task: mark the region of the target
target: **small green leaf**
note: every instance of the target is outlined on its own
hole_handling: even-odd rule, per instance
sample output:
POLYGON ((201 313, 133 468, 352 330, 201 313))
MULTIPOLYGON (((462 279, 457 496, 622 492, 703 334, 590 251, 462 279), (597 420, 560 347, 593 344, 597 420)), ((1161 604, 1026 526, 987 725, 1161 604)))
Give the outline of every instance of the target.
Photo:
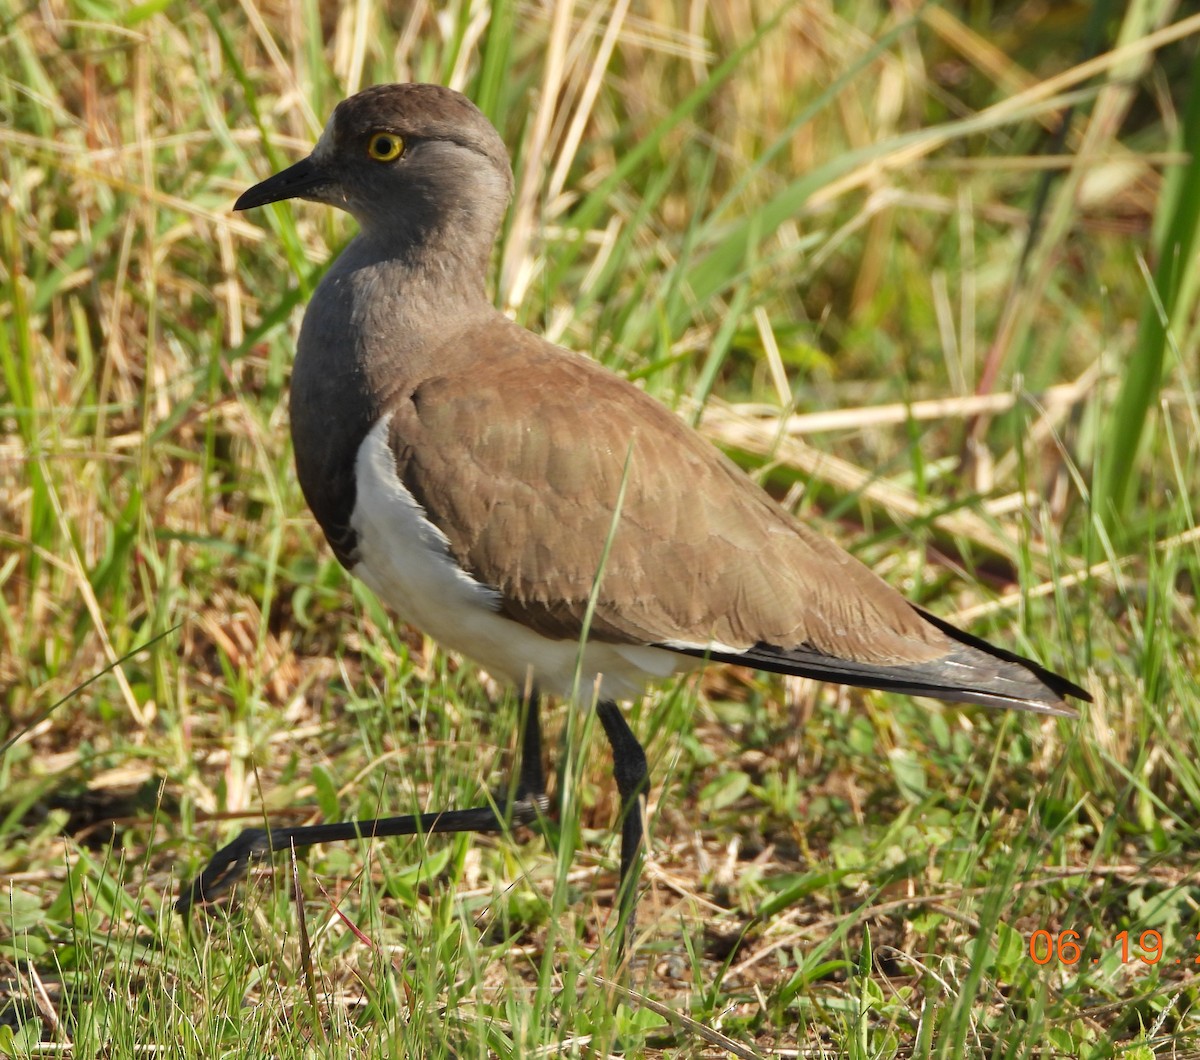
POLYGON ((808 895, 836 884, 850 874, 850 870, 828 871, 778 877, 765 881, 765 885, 778 893, 767 899, 760 907, 757 915, 761 918, 767 918, 795 904, 808 895))
POLYGON ((898 787, 906 799, 914 803, 921 803, 928 795, 928 788, 925 767, 910 749, 896 747, 889 753, 889 764, 898 787))
POLYGON ((1025 965, 1025 943, 1022 934, 1005 923, 997 923, 995 942, 995 973, 998 978, 1011 982, 1025 965))
POLYGON ((339 818, 340 812, 337 786, 332 777, 325 768, 320 765, 314 765, 311 774, 311 780, 314 786, 317 803, 324 817, 328 820, 335 820, 339 818))
POLYGON ((645 1007, 629 1008, 623 1005, 618 1008, 616 1020, 619 1035, 642 1034, 649 1030, 667 1025, 668 1021, 661 1015, 645 1007))
POLYGON ((704 787, 700 794, 700 806, 703 812, 711 812, 725 808, 736 802, 748 791, 751 781, 748 775, 738 770, 722 775, 704 787))

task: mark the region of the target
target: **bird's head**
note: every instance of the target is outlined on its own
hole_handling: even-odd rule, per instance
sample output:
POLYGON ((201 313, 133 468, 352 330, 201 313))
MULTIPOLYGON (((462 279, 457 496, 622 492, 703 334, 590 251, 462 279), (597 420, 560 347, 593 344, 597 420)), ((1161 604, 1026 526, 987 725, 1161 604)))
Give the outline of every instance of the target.
POLYGON ((495 128, 474 104, 455 90, 432 84, 387 84, 366 89, 338 104, 310 156, 243 192, 233 209, 243 210, 291 198, 320 202, 346 210, 357 219, 366 233, 419 241, 432 230, 467 227, 496 231, 512 192, 513 180, 506 148, 495 128))

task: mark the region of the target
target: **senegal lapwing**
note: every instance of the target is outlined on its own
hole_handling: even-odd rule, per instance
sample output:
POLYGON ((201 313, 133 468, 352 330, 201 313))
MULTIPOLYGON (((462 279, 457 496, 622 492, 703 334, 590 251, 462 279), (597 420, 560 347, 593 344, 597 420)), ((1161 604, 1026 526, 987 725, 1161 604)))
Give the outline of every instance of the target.
POLYGON ((390 818, 244 832, 220 851, 177 901, 180 912, 224 893, 252 861, 279 850, 359 837, 502 829, 510 822, 531 822, 546 808, 538 711, 540 694, 572 698, 595 709, 610 744, 622 806, 621 879, 630 904, 643 835, 647 759, 616 703, 638 695, 646 684, 709 662, 733 663, 822 681, 1046 714, 1071 714, 1062 697, 1090 698, 1084 690, 1030 660, 985 642, 911 604, 867 567, 796 519, 680 419, 625 379, 516 325, 489 301, 485 283, 491 252, 514 187, 506 146, 484 115, 460 93, 428 83, 372 86, 339 104, 310 156, 246 191, 234 205, 238 211, 296 197, 349 211, 361 228, 320 282, 305 313, 291 385, 291 425, 299 484, 336 557, 406 621, 526 691, 527 704, 514 797, 481 807, 390 818))

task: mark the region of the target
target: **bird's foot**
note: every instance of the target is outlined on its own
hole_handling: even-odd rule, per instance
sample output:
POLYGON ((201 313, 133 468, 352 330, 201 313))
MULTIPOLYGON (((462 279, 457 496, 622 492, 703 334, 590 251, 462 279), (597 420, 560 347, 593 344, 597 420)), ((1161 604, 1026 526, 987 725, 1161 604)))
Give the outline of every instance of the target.
MULTIPOLYGON (((523 793, 519 792, 508 806, 505 818, 513 825, 519 824, 528 825, 536 822, 538 818, 549 814, 550 804, 549 797, 543 792, 523 793)), ((493 792, 493 800, 497 806, 505 805, 508 799, 508 791, 493 792)))
POLYGON ((201 874, 184 889, 174 907, 182 916, 198 905, 206 905, 225 895, 246 873, 252 862, 265 860, 274 850, 304 847, 323 842, 334 842, 375 837, 446 832, 499 832, 514 824, 532 825, 549 812, 549 798, 542 792, 519 792, 510 804, 505 790, 495 797, 491 806, 365 821, 349 821, 274 830, 248 829, 216 853, 201 874), (492 807, 507 806, 503 812, 492 807))
POLYGON ((241 879, 245 876, 252 862, 265 860, 272 853, 270 835, 265 829, 251 828, 243 831, 231 842, 214 854, 205 868, 182 892, 175 905, 175 911, 184 916, 194 907, 207 905, 224 895, 241 879))

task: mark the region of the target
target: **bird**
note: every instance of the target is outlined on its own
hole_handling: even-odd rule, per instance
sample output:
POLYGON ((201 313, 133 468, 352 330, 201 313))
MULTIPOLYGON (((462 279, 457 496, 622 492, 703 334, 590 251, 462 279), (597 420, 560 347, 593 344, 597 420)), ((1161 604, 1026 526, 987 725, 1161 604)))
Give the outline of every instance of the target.
POLYGON ((539 714, 542 696, 560 697, 595 711, 610 745, 620 805, 620 910, 627 923, 635 916, 649 778, 646 755, 619 707, 652 683, 714 662, 939 700, 1070 716, 1066 697, 1091 700, 1085 689, 1027 658, 964 631, 911 602, 859 561, 788 512, 721 452, 662 404, 599 363, 527 331, 494 306, 486 291, 492 251, 514 189, 510 158, 499 132, 466 96, 436 84, 402 83, 371 86, 338 103, 309 156, 246 190, 233 205, 237 212, 296 198, 348 211, 360 228, 315 288, 303 318, 290 385, 291 432, 299 485, 335 557, 400 617, 523 691, 522 730, 514 783, 486 806, 377 819, 244 831, 218 852, 176 900, 179 913, 213 902, 273 851, 363 837, 503 829, 547 813, 539 714))

